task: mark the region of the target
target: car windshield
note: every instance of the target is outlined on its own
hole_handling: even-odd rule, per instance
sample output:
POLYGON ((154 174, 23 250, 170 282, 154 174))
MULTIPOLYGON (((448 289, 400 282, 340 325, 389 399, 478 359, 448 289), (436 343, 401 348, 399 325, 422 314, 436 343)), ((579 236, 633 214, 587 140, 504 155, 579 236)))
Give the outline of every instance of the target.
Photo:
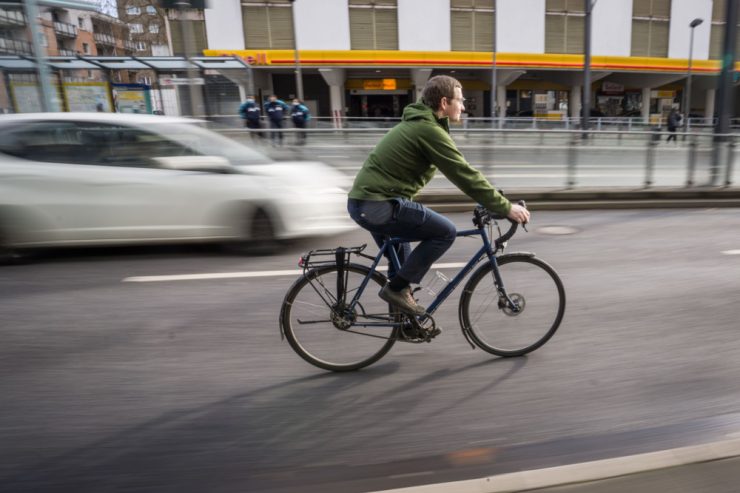
POLYGON ((146 129, 191 149, 199 155, 220 156, 227 158, 234 165, 247 165, 271 163, 272 159, 249 147, 209 130, 200 127, 196 124, 182 123, 149 125, 146 129))
POLYGON ((216 133, 190 123, 160 123, 145 125, 90 121, 62 121, 48 120, 17 123, 3 122, 0 126, 0 152, 32 160, 52 162, 138 166, 146 164, 146 158, 173 156, 219 156, 225 158, 234 166, 272 163, 271 159, 256 150, 216 133))

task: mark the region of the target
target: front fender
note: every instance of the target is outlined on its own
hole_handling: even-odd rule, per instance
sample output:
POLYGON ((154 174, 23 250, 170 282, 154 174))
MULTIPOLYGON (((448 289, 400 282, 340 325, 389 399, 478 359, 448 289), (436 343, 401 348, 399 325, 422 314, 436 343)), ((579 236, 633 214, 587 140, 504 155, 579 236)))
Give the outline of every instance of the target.
MULTIPOLYGON (((458 315, 460 327, 465 338, 474 350, 476 345, 474 345, 469 334, 469 328, 464 324, 463 308, 472 291, 472 284, 478 280, 482 276, 486 274, 490 269, 490 263, 487 257, 484 257, 477 269, 469 277, 462 291, 458 308, 458 315)), ((508 259, 523 258, 532 258, 536 256, 534 252, 515 252, 511 253, 505 254, 496 257, 497 263, 505 263, 508 259)))

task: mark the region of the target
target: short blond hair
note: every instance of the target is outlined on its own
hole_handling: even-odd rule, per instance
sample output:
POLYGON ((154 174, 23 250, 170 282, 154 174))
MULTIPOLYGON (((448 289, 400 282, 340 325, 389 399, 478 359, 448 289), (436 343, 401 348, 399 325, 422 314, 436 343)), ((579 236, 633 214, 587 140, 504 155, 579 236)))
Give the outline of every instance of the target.
POLYGON ((439 110, 442 98, 445 97, 452 100, 455 96, 454 91, 455 88, 462 88, 461 83, 455 78, 445 75, 438 75, 429 79, 422 90, 421 98, 423 103, 430 107, 435 111, 439 110))

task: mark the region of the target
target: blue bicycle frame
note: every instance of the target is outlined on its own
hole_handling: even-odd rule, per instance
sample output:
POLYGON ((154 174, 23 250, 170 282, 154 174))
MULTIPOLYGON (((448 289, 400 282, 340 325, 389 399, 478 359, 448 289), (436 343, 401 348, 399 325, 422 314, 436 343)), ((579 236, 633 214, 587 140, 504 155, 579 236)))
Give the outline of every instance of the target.
MULTIPOLYGON (((493 274, 500 292, 505 293, 504 287, 499 271, 495 253, 485 228, 479 228, 463 231, 457 231, 456 237, 482 236, 483 246, 472 257, 469 261, 436 297, 427 309, 426 315, 420 317, 421 320, 434 313, 478 263, 484 255, 487 256, 493 268, 493 274)), ((390 247, 406 241, 405 239, 396 237, 386 237, 384 242, 370 267, 370 271, 363 281, 349 304, 349 312, 353 311, 368 283, 372 274, 383 258, 386 251, 390 248, 389 256, 397 272, 400 268, 400 262, 395 249, 390 247)), ((368 322, 363 322, 356 325, 369 326, 392 326, 395 324, 368 322)), ((508 296, 504 294, 509 302, 508 296)))

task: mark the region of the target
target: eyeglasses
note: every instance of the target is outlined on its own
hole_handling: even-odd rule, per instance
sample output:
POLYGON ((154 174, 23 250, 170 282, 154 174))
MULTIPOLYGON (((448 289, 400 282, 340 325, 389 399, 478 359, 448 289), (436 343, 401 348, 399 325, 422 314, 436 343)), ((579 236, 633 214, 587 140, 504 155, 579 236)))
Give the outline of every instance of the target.
POLYGON ((447 98, 449 102, 450 101, 458 101, 459 103, 464 105, 464 104, 466 100, 464 97, 460 97, 462 98, 447 98))

